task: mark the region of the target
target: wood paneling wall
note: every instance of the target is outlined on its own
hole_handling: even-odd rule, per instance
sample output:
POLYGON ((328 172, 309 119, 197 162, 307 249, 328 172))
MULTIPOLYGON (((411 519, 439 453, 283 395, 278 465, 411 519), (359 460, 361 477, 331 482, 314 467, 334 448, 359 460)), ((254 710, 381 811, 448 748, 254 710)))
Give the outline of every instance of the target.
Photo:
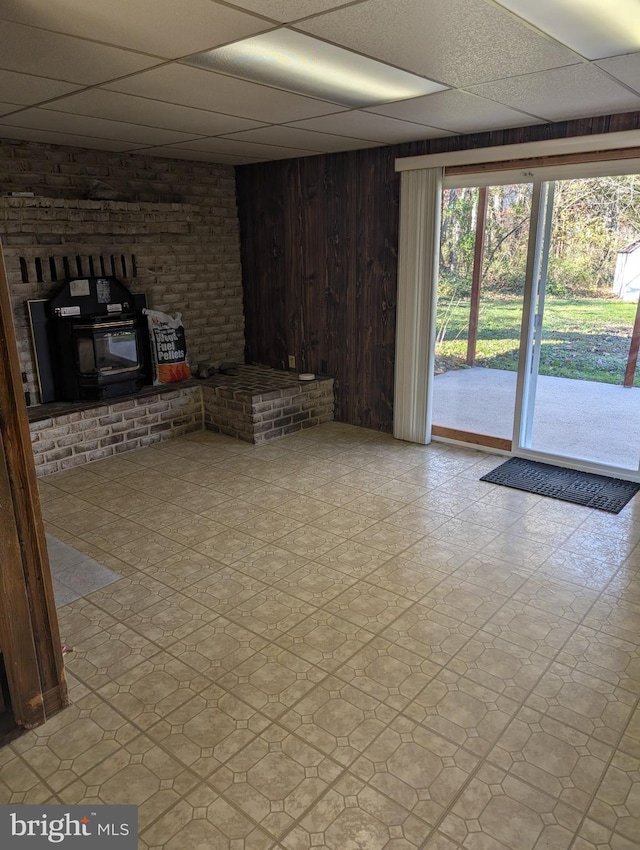
POLYGON ((635 112, 465 136, 450 137, 379 148, 243 166, 236 169, 242 257, 247 361, 288 369, 288 355, 295 355, 297 371, 325 372, 336 379, 336 418, 345 422, 390 432, 392 427, 399 201, 399 177, 393 169, 397 157, 640 128, 640 112, 635 112))

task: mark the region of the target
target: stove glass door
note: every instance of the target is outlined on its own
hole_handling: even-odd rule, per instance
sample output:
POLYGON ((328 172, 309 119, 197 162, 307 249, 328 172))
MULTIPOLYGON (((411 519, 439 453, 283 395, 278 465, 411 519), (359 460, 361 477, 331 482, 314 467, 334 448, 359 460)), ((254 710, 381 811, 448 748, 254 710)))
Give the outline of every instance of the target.
POLYGON ((119 331, 97 334, 95 340, 95 347, 96 365, 98 373, 128 371, 137 369, 139 365, 137 340, 135 331, 119 331))

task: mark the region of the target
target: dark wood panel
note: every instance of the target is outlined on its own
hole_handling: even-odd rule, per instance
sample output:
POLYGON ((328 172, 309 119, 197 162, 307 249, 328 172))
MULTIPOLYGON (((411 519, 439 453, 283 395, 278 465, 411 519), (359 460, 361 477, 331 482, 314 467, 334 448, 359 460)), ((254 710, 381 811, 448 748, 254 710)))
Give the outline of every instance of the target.
MULTIPOLYGON (((245 332, 250 351, 269 351, 269 361, 280 368, 285 368, 289 336, 286 325, 285 274, 285 240, 285 215, 285 211, 289 204, 285 196, 286 185, 283 179, 275 181, 270 173, 257 171, 249 182, 238 181, 238 203, 241 208, 253 213, 244 216, 241 225, 241 236, 243 249, 243 266, 247 271, 247 279, 251 278, 251 285, 244 290, 245 332)), ((247 349, 247 357, 255 356, 247 349)))
MULTIPOLYGON (((318 240, 323 239, 326 232, 326 212, 323 170, 316 156, 306 167, 302 168, 302 161, 298 162, 299 170, 300 202, 297 206, 297 224, 300 235, 300 250, 298 259, 298 273, 302 288, 298 332, 296 338, 296 366, 302 372, 319 372, 322 353, 322 340, 325 323, 325 293, 327 285, 326 252, 319 249, 318 240)), ((295 298, 295 279, 289 297, 295 298)))
POLYGON ((348 330, 347 309, 349 282, 354 276, 349 266, 355 259, 355 253, 350 249, 354 238, 353 227, 356 217, 345 215, 345 193, 351 193, 351 181, 349 177, 349 166, 354 159, 341 154, 330 158, 317 158, 325 163, 326 219, 326 232, 323 236, 326 247, 325 259, 326 279, 324 321, 322 347, 324 363, 328 374, 336 377, 338 404, 337 416, 347 422, 347 415, 344 404, 351 391, 351 377, 345 367, 349 360, 351 345, 348 330))
POLYGON ((295 355, 298 370, 325 371, 336 379, 337 400, 336 417, 342 421, 390 432, 392 428, 399 202, 399 177, 394 170, 394 161, 398 157, 640 128, 640 113, 636 112, 424 141, 358 151, 243 166, 236 169, 241 233, 247 360, 286 369, 289 354, 295 355))

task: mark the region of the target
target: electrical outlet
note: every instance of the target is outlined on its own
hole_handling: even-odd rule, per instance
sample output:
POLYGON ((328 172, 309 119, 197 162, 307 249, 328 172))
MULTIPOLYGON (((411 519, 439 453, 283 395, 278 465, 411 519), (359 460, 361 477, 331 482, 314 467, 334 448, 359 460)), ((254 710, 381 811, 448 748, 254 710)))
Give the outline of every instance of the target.
POLYGON ((295 355, 289 355, 288 358, 289 368, 295 370, 296 366, 296 360, 295 355))

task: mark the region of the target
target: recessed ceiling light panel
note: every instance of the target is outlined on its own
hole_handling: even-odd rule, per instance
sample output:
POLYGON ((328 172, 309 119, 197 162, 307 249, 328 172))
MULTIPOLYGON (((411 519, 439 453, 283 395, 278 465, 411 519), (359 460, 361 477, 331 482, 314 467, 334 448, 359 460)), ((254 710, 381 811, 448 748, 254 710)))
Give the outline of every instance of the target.
POLYGON ((261 35, 249 38, 203 53, 195 55, 184 61, 190 65, 235 76, 350 107, 362 107, 412 98, 443 90, 445 86, 292 30, 279 29, 261 35))
POLYGON ((503 6, 588 59, 596 59, 633 52, 640 50, 640 5, 638 0, 496 0, 503 6))

